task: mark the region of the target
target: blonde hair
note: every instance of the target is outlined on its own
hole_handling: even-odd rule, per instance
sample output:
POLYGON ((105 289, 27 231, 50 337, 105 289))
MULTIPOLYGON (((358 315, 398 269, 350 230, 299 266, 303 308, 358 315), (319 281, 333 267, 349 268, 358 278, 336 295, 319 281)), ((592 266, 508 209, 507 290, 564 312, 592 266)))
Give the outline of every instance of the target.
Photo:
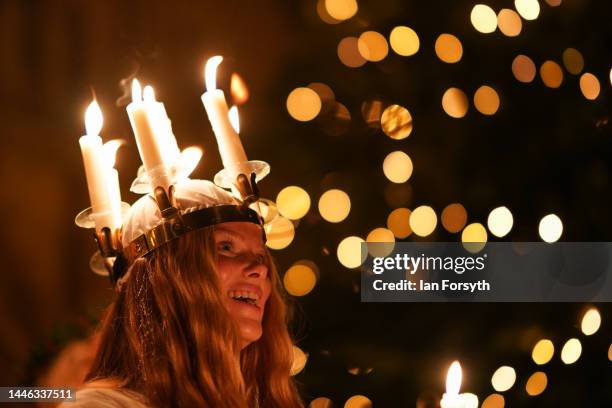
POLYGON ((130 274, 107 311, 101 326, 101 340, 98 352, 86 381, 108 378, 117 380, 121 387, 141 392, 153 407, 181 406, 286 408, 303 407, 295 384, 290 375, 292 359, 292 342, 287 329, 288 313, 279 276, 271 256, 267 252, 267 260, 272 289, 265 308, 261 338, 240 351, 237 328, 224 306, 224 296, 221 292, 215 268, 216 250, 213 233, 214 226, 189 233, 157 249, 153 255, 136 260, 130 268, 130 274))

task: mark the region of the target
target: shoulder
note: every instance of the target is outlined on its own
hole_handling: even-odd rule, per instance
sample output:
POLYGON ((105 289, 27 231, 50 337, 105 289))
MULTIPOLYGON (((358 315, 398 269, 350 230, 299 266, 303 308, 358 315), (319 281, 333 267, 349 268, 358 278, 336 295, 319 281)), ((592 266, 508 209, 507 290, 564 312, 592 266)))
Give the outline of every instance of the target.
POLYGON ((78 390, 75 395, 76 400, 73 402, 66 402, 60 405, 59 408, 145 408, 149 408, 144 397, 140 394, 136 392, 124 389, 104 387, 98 387, 94 385, 78 390))

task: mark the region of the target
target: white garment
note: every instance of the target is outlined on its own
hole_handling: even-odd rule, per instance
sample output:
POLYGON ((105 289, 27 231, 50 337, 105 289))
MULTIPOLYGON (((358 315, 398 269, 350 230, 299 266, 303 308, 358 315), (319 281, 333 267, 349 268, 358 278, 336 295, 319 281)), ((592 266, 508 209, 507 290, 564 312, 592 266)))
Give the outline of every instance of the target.
POLYGON ((57 408, 151 408, 145 403, 146 399, 140 394, 136 392, 114 388, 84 388, 76 392, 76 401, 72 402, 64 402, 57 408))
MULTIPOLYGON (((187 179, 175 185, 175 197, 179 208, 182 214, 201 209, 224 204, 231 204, 235 205, 240 203, 228 192, 218 187, 208 180, 191 179, 187 179)), ((123 224, 122 231, 122 243, 124 247, 128 246, 132 241, 141 235, 159 225, 162 221, 161 213, 157 205, 150 195, 145 195, 138 200, 133 204, 128 212, 123 224)))

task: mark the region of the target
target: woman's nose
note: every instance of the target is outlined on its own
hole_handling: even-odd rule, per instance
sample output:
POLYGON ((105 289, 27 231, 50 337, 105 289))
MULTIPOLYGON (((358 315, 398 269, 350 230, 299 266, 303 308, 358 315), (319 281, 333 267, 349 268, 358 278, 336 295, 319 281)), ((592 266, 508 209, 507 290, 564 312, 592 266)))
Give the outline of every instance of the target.
POLYGON ((253 278, 258 279, 258 278, 262 279, 267 277, 268 268, 267 267, 264 260, 263 261, 259 255, 255 255, 251 257, 250 256, 250 260, 244 270, 245 277, 253 278))

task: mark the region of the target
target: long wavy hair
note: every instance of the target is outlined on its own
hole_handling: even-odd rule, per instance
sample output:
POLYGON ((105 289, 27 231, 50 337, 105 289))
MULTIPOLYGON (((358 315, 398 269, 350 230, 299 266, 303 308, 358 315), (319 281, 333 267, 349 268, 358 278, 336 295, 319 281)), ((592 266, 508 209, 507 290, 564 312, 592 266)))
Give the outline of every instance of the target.
POLYGON ((153 256, 136 260, 130 268, 129 273, 106 312, 100 328, 101 340, 97 355, 85 381, 108 379, 118 382, 120 387, 139 392, 145 396, 152 407, 241 407, 283 408, 304 407, 290 373, 293 355, 292 342, 287 329, 289 314, 283 295, 283 289, 273 260, 267 252, 268 273, 272 288, 264 313, 261 338, 240 351, 237 327, 226 309, 215 269, 217 255, 213 234, 214 226, 189 233, 156 250, 153 256))

